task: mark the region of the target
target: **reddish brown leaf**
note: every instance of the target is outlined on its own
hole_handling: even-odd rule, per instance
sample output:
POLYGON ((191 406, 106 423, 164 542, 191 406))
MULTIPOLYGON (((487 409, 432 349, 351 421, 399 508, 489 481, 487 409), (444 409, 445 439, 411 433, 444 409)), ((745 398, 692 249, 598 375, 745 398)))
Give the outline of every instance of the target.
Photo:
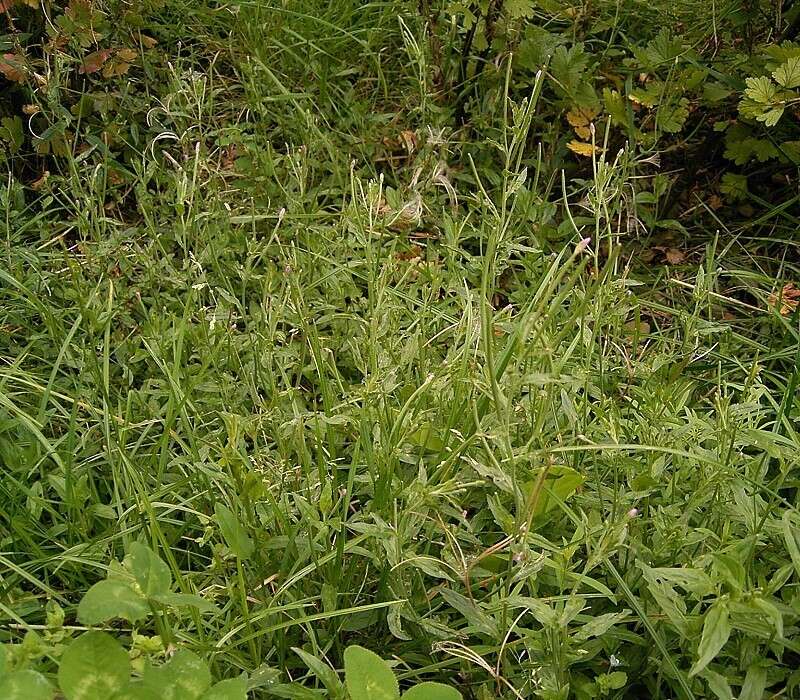
POLYGON ((102 50, 96 51, 85 56, 82 64, 78 73, 87 74, 95 73, 101 69, 112 54, 111 49, 104 49, 102 50))
POLYGON ((8 80, 19 83, 24 83, 26 79, 25 59, 23 55, 12 53, 6 53, 0 59, 0 73, 8 80))

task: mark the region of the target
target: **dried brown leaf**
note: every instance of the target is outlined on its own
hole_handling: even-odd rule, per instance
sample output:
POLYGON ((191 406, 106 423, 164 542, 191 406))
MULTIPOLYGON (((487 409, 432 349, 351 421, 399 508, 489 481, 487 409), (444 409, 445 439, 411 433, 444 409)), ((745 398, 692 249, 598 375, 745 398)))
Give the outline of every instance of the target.
POLYGON ((684 252, 676 248, 668 248, 665 252, 665 258, 668 264, 673 265, 678 265, 684 262, 686 257, 684 252))
POLYGON ((787 316, 793 313, 797 308, 800 303, 800 289, 795 284, 790 282, 784 285, 780 293, 771 293, 768 298, 768 305, 770 309, 776 309, 780 305, 779 311, 781 315, 787 316))

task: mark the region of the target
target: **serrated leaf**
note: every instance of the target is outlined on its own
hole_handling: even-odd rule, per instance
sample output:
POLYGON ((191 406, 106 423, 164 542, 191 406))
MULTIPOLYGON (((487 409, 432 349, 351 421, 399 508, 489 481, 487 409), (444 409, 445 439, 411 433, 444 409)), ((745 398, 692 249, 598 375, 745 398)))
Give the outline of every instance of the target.
POLYGON ((534 11, 534 4, 533 0, 505 0, 502 5, 504 11, 510 20, 519 20, 533 15, 534 11))
POLYGON ((16 671, 0 678, 0 697, 4 700, 49 700, 54 697, 55 690, 47 679, 41 674, 32 670, 27 669, 16 671))
POLYGON ((254 546, 253 542, 237 518, 231 510, 221 503, 215 504, 215 516, 221 532, 229 549, 240 559, 246 559, 250 557, 254 550, 254 546))
POLYGON ((78 605, 78 618, 83 624, 90 625, 98 624, 116 618, 122 618, 132 622, 146 618, 151 612, 146 599, 127 582, 114 579, 106 579, 95 584, 89 589, 78 605))
POLYGON ((567 144, 567 148, 578 155, 584 157, 589 157, 602 152, 602 149, 590 143, 587 143, 576 140, 572 140, 567 144))
POLYGON ((748 187, 748 181, 746 176, 741 174, 727 172, 723 174, 720 185, 720 192, 726 196, 726 198, 733 202, 740 201, 746 198, 749 194, 748 187))
POLYGON ((750 77, 746 79, 745 95, 753 101, 765 105, 770 105, 777 99, 778 93, 778 87, 766 76, 760 76, 758 77, 750 77))
POLYGON ((247 679, 244 675, 236 678, 223 680, 218 682, 202 695, 202 700, 246 700, 247 696, 247 679))
POLYGON ((355 645, 351 645, 345 650, 344 657, 345 681, 351 700, 396 700, 400 697, 398 682, 392 670, 384 660, 376 654, 362 647, 355 645))
POLYGON ((407 690, 402 696, 403 700, 462 700, 462 695, 458 690, 440 683, 432 682, 423 682, 407 690))
POLYGON ((598 113, 597 109, 590 107, 573 107, 566 115, 567 121, 573 128, 576 134, 580 139, 587 140, 591 139, 591 125, 598 113))
POLYGON ((172 579, 169 567, 147 546, 139 542, 133 542, 124 560, 124 565, 136 580, 143 594, 147 597, 153 597, 168 593, 171 585, 172 579))
POLYGON ((783 87, 788 89, 800 87, 800 56, 795 56, 790 58, 775 70, 772 74, 776 82, 783 87))
POLYGON ((682 130, 689 113, 688 108, 688 100, 684 98, 677 101, 668 102, 660 105, 657 115, 657 121, 658 127, 662 132, 669 133, 676 133, 682 130))
POLYGON ((60 688, 67 700, 105 700, 111 697, 129 681, 130 673, 130 661, 127 653, 117 641, 108 633, 97 631, 91 631, 83 634, 69 646, 62 656, 58 672, 58 677, 60 688))
POLYGON ((716 600, 705 614, 701 638, 698 648, 698 659, 691 669, 689 675, 694 676, 701 672, 717 655, 728 641, 731 631, 728 606, 725 600, 716 600))

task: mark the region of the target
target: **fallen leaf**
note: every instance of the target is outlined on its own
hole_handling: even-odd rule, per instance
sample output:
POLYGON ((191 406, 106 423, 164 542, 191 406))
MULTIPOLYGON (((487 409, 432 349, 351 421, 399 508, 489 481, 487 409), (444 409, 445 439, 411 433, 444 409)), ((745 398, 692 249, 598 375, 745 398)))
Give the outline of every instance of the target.
POLYGON ((159 43, 155 38, 142 34, 139 35, 141 42, 146 49, 151 49, 159 43))
POLYGON ((12 53, 5 53, 0 60, 0 73, 7 79, 13 82, 24 83, 26 79, 25 60, 23 55, 12 53))
POLYGON ((602 152, 602 149, 590 143, 586 143, 577 140, 573 140, 566 145, 570 150, 580 156, 589 157, 602 152))
POLYGON ((712 194, 708 200, 708 204, 710 208, 714 211, 719 210, 723 206, 723 202, 720 196, 716 194, 712 194))
POLYGON ((678 265, 684 262, 686 256, 684 252, 678 249, 674 248, 668 248, 665 252, 665 257, 668 264, 673 265, 678 265))
POLYGON ((794 283, 790 283, 785 284, 779 294, 771 293, 768 298, 768 304, 769 308, 774 309, 780 304, 779 313, 784 316, 787 316, 793 313, 797 308, 800 303, 800 288, 797 288, 794 283))
POLYGON ((50 175, 50 171, 44 171, 41 177, 36 180, 30 184, 31 189, 35 191, 39 191, 43 187, 47 181, 50 175))
POLYGON ((405 147, 409 154, 414 153, 417 147, 417 136, 413 131, 409 130, 404 130, 400 132, 400 138, 405 147))
POLYGON ((591 124, 599 112, 591 107, 573 107, 566 115, 567 121, 573 128, 577 136, 585 141, 591 138, 591 124))
POLYGON ((41 109, 39 105, 33 104, 27 104, 22 107, 23 113, 29 116, 39 113, 41 109))

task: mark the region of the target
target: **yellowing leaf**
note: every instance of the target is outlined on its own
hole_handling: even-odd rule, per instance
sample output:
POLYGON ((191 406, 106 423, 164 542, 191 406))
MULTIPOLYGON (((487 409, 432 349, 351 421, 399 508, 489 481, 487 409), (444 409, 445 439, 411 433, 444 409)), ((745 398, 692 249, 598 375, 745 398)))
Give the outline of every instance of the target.
POLYGON ((158 41, 154 38, 140 33, 139 37, 142 44, 145 48, 150 49, 157 45, 158 41))
POLYGON ((566 145, 570 150, 580 156, 589 157, 602 152, 602 149, 590 143, 586 143, 577 140, 573 140, 566 145))
POLYGON ((128 48, 123 48, 116 51, 116 57, 118 60, 130 63, 136 59, 138 54, 135 50, 128 48))
POLYGON ((591 138, 591 124, 599 111, 591 107, 583 107, 575 106, 566 115, 567 121, 573 128, 577 136, 582 139, 587 140, 591 138))

